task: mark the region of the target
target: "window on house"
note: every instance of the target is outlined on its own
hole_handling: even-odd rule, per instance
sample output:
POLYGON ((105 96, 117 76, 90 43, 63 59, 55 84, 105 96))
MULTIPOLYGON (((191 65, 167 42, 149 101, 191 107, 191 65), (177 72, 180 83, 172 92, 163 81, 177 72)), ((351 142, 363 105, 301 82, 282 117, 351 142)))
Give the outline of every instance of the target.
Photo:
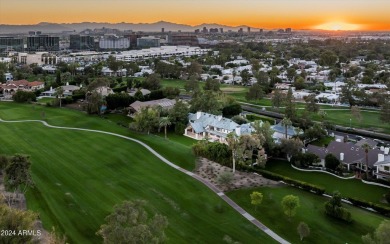
POLYGON ((384 170, 386 171, 390 171, 390 166, 384 166, 384 170))

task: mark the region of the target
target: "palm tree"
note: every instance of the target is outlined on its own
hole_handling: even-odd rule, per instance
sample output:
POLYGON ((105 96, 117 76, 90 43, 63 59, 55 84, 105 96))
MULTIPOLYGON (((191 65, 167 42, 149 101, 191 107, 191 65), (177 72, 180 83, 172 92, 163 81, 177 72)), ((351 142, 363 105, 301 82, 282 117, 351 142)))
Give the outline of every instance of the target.
POLYGON ((56 91, 55 93, 57 97, 59 100, 60 108, 62 105, 62 99, 61 99, 64 93, 64 90, 62 86, 61 86, 57 88, 56 87, 56 91))
POLYGON ((285 137, 287 140, 287 131, 288 127, 292 125, 292 124, 291 120, 287 117, 284 117, 282 121, 281 120, 281 124, 285 127, 285 137))
POLYGON ((165 137, 166 140, 167 138, 167 126, 171 125, 171 120, 168 116, 166 117, 161 117, 159 122, 159 126, 162 127, 164 127, 165 137))
POLYGON ((233 170, 233 175, 235 172, 235 166, 236 156, 236 152, 238 145, 238 139, 235 133, 233 132, 228 134, 226 139, 229 147, 232 152, 233 170))
POLYGON ((366 171, 366 178, 367 180, 369 175, 368 172, 368 153, 371 148, 372 150, 371 146, 366 143, 362 145, 362 147, 365 151, 365 155, 366 171))

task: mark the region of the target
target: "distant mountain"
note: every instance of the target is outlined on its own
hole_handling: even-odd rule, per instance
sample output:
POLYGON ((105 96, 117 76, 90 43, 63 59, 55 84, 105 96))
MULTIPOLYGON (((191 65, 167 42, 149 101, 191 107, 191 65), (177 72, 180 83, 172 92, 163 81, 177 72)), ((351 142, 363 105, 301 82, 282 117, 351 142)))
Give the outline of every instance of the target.
MULTIPOLYGON (((184 32, 189 31, 193 31, 196 29, 203 29, 204 26, 208 29, 213 28, 224 28, 224 31, 231 30, 237 31, 239 28, 243 28, 245 32, 248 26, 238 26, 234 27, 225 25, 215 24, 217 23, 207 24, 207 23, 195 26, 173 23, 164 21, 160 21, 155 23, 100 23, 93 22, 71 23, 50 23, 44 22, 33 25, 10 25, 0 24, 0 34, 26 34, 30 31, 40 31, 44 33, 80 32, 86 29, 92 29, 109 28, 123 30, 143 31, 148 32, 161 31, 161 28, 165 28, 165 32, 172 31, 178 31, 180 30, 184 32)), ((256 28, 250 28, 254 31, 259 30, 256 28)))

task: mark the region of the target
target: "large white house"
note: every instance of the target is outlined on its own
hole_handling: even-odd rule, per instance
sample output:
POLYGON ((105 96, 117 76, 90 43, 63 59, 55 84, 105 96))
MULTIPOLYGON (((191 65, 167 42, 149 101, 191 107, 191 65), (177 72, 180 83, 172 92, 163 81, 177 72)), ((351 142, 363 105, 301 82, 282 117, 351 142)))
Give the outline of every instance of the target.
POLYGON ((231 120, 232 119, 225 118, 221 115, 215 115, 207 113, 201 112, 191 113, 188 115, 189 123, 187 127, 185 128, 184 135, 192 138, 197 140, 208 139, 212 141, 218 141, 222 143, 227 143, 226 140, 228 134, 234 132, 238 136, 247 134, 251 134, 254 129, 249 123, 247 124, 240 125, 231 120))

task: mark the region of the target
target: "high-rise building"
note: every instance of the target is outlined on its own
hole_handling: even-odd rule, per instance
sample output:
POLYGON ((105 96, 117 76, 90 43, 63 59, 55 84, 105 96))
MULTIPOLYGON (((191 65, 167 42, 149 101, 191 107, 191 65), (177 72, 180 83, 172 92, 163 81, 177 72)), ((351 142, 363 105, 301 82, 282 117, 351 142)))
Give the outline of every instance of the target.
POLYGON ((243 28, 240 28, 238 31, 238 33, 243 33, 243 28))
POLYGON ((164 33, 165 32, 165 28, 161 28, 161 32, 164 33))
POLYGON ((143 34, 137 33, 131 33, 133 34, 124 35, 124 37, 128 39, 130 43, 130 48, 136 48, 137 46, 137 39, 147 35, 143 34))
POLYGON ((0 37, 0 52, 9 51, 24 51, 24 45, 23 38, 7 37, 0 37))
POLYGON ((218 33, 218 28, 210 28, 209 31, 209 33, 218 33))
POLYGON ((94 39, 92 36, 76 35, 70 35, 70 49, 73 50, 89 50, 94 49, 95 45, 94 43, 94 39))
POLYGON ((142 48, 159 47, 160 47, 160 38, 159 38, 152 36, 147 36, 145 37, 137 38, 137 47, 142 48))
POLYGON ((128 49, 130 46, 130 40, 127 38, 119 37, 115 35, 108 35, 110 36, 105 36, 99 40, 99 48, 102 49, 128 49))
POLYGON ((204 33, 208 33, 208 31, 207 27, 203 27, 202 33, 203 32, 204 33))
POLYGON ((250 33, 251 31, 251 27, 247 27, 247 32, 250 33))
POLYGON ((263 34, 263 29, 259 29, 260 34, 263 34))
POLYGON ((172 33, 168 35, 168 43, 172 45, 184 45, 195 46, 199 45, 198 39, 196 35, 191 33, 172 33))
POLYGON ((290 28, 286 28, 285 31, 285 33, 291 33, 292 31, 292 29, 290 28))
POLYGON ((46 35, 34 35, 32 36, 28 36, 27 39, 27 49, 29 52, 46 51, 59 51, 59 37, 46 35))
POLYGON ((223 33, 224 31, 224 29, 222 28, 220 28, 220 33, 223 33))
POLYGON ((199 29, 195 29, 194 33, 195 32, 196 33, 200 33, 200 30, 199 29))

